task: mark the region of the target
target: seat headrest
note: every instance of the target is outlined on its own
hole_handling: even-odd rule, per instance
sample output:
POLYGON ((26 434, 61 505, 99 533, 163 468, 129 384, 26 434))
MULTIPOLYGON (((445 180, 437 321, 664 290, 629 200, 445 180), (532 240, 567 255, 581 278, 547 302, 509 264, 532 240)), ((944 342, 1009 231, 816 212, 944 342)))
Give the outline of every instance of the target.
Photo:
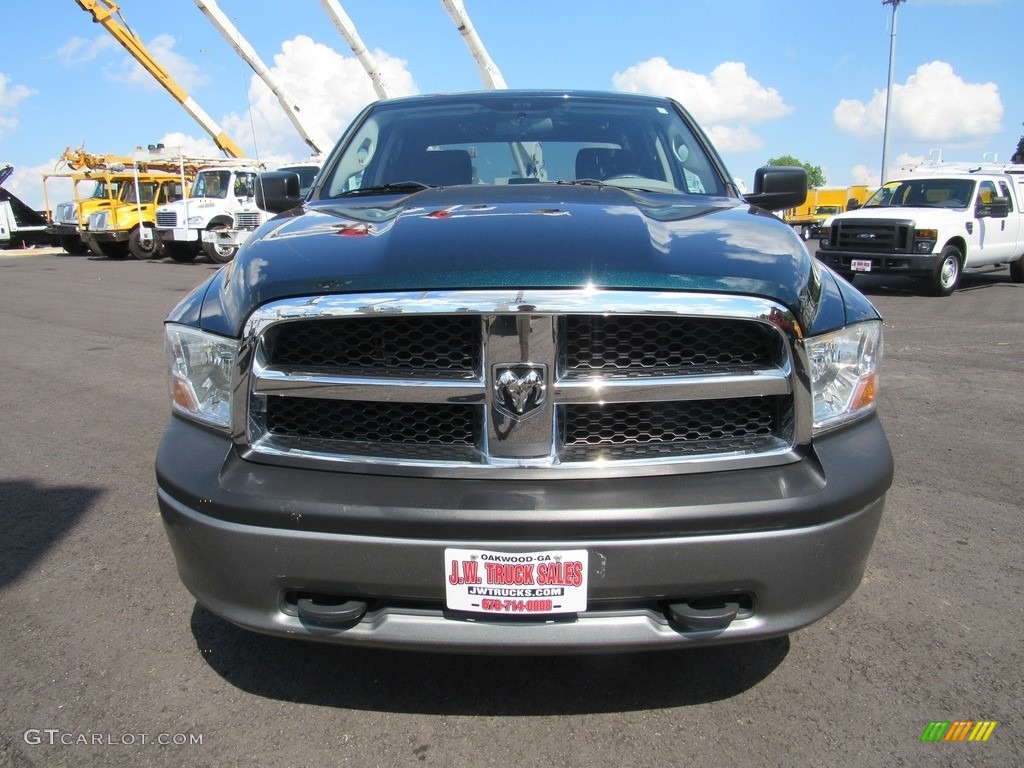
POLYGON ((589 147, 578 150, 576 158, 576 179, 586 179, 605 180, 617 175, 637 173, 637 165, 632 154, 622 149, 599 147, 589 147))
POLYGON ((415 181, 434 186, 447 186, 465 184, 471 184, 473 180, 472 163, 469 152, 465 150, 433 150, 418 154, 403 175, 402 181, 415 181))

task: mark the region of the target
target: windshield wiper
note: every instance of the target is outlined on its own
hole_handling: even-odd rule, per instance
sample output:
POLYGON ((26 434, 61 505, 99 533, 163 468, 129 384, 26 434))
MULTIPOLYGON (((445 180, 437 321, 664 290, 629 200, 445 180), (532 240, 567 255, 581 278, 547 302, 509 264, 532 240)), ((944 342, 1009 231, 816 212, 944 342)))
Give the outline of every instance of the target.
POLYGON ((334 197, 345 197, 365 195, 398 193, 403 192, 413 192, 432 188, 434 186, 415 181, 404 181, 374 186, 364 187, 356 189, 344 191, 334 197))
POLYGON ((602 187, 613 186, 606 183, 606 182, 595 179, 583 178, 585 179, 575 179, 559 180, 554 183, 561 185, 571 185, 594 186, 602 187))

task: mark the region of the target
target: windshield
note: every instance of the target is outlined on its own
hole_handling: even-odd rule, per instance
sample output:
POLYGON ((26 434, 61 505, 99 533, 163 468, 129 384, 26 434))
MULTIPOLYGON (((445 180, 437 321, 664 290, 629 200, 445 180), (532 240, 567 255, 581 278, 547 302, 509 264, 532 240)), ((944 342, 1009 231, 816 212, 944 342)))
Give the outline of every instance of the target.
POLYGON ((225 198, 227 196, 231 173, 225 170, 211 171, 199 171, 193 184, 189 197, 225 198))
POLYGON ((81 186, 89 191, 80 199, 94 199, 117 198, 122 188, 123 180, 95 180, 91 182, 91 188, 85 184, 81 186))
POLYGON ((963 208, 970 204, 973 196, 975 181, 967 179, 915 179, 889 182, 875 192, 863 207, 867 208, 884 207, 928 207, 963 208))
POLYGON ((330 197, 385 191, 423 186, 506 185, 537 183, 599 183, 644 190, 706 195, 727 194, 722 179, 685 120, 666 103, 621 101, 582 97, 482 94, 478 100, 424 100, 417 102, 381 103, 368 114, 332 167, 322 193, 330 197))
POLYGON ((139 196, 136 195, 136 185, 133 183, 125 184, 121 196, 121 202, 135 204, 140 202, 141 197, 141 204, 153 204, 156 192, 157 184, 153 182, 141 182, 138 184, 139 196))
POLYGON ((295 166, 284 166, 278 169, 280 171, 289 171, 297 174, 299 178, 300 190, 300 196, 304 197, 311 187, 319 170, 319 166, 311 165, 299 165, 295 166))

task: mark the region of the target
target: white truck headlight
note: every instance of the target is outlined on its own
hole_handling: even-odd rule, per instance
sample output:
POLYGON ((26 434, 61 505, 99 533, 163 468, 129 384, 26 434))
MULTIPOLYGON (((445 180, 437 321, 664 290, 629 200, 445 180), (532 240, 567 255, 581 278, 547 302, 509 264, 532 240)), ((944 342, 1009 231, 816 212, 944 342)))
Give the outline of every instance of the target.
POLYGON ((882 322, 870 321, 852 325, 838 331, 807 339, 805 343, 810 372, 813 407, 813 429, 816 433, 835 427, 866 414, 874 410, 879 389, 879 370, 882 354, 882 322))
POLYGON ((237 341, 184 326, 169 324, 165 326, 165 347, 169 368, 172 411, 215 427, 229 429, 231 421, 232 374, 238 350, 237 341))

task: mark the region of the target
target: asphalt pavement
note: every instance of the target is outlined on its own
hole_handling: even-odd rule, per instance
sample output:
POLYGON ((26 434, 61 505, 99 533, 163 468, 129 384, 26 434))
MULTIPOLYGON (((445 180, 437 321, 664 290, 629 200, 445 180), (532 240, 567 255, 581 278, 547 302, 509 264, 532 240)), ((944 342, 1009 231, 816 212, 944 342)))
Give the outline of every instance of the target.
POLYGON ((160 321, 176 302, 218 267, 209 263, 114 261, 42 249, 0 255, 0 767, 51 766, 509 766, 1024 765, 1022 622, 1024 502, 1024 286, 1010 282, 1006 269, 969 277, 950 298, 927 298, 908 280, 859 275, 857 282, 886 318, 880 413, 896 458, 896 478, 863 584, 847 603, 820 622, 784 639, 683 652, 550 658, 444 656, 318 645, 255 635, 228 624, 196 604, 179 581, 158 513, 153 460, 169 412, 160 321), (995 721, 987 741, 921 741, 930 722, 995 721))

